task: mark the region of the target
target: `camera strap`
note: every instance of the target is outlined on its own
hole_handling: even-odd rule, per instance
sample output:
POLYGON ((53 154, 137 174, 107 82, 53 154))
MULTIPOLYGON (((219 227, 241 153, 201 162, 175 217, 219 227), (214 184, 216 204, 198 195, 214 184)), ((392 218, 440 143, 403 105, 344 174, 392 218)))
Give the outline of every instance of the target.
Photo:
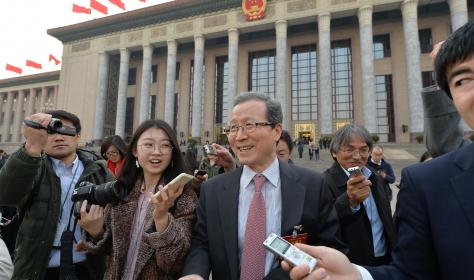
POLYGON ((61 235, 60 243, 61 241, 60 256, 59 279, 62 280, 76 280, 77 278, 75 272, 73 261, 73 242, 77 243, 77 240, 75 240, 74 232, 75 232, 77 224, 77 219, 74 219, 74 223, 72 231, 70 229, 71 220, 73 212, 74 207, 71 207, 71 209, 69 217, 69 221, 65 231, 61 235))

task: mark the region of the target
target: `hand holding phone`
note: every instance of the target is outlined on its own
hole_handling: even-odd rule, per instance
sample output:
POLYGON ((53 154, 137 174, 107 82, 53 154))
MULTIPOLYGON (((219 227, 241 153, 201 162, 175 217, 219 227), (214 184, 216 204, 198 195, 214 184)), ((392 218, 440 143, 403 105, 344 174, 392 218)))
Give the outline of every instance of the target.
POLYGON ((207 171, 205 170, 197 170, 195 174, 195 176, 203 176, 207 174, 207 171))
MULTIPOLYGON (((181 173, 176 177, 169 183, 164 187, 166 188, 162 190, 168 189, 168 188, 174 192, 176 192, 180 186, 180 185, 184 185, 186 184, 194 178, 195 177, 186 173, 181 173)), ((161 195, 161 191, 158 191, 154 196, 158 199, 161 195)))
POLYGON ((271 233, 263 243, 264 247, 273 253, 287 261, 290 265, 295 266, 305 264, 310 267, 310 271, 314 270, 317 264, 317 260, 311 256, 296 247, 279 236, 273 233, 271 233))
POLYGON ((351 177, 356 177, 362 175, 363 175, 362 172, 358 166, 353 167, 349 168, 346 170, 350 173, 351 177))

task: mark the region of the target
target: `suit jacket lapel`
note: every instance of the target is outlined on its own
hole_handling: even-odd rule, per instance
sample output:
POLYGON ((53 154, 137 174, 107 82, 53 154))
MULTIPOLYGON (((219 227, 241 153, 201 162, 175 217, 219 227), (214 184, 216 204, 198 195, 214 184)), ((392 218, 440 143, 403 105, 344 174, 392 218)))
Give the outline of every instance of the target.
POLYGON ((454 162, 462 171, 457 175, 451 178, 451 185, 466 216, 470 223, 474 232, 474 143, 473 143, 457 151, 457 155, 454 162))
POLYGON ((292 231, 295 226, 301 224, 301 219, 304 206, 305 196, 305 186, 298 184, 299 179, 296 173, 292 170, 288 164, 280 161, 279 163, 280 171, 281 188, 282 202, 282 212, 281 231, 281 235, 285 235, 292 231))
POLYGON ((242 171, 242 166, 236 170, 228 174, 229 178, 228 183, 224 186, 217 186, 219 209, 219 213, 222 229, 227 233, 225 245, 229 266, 231 272, 230 279, 238 279, 239 272, 238 249, 238 206, 240 183, 240 178, 242 171))

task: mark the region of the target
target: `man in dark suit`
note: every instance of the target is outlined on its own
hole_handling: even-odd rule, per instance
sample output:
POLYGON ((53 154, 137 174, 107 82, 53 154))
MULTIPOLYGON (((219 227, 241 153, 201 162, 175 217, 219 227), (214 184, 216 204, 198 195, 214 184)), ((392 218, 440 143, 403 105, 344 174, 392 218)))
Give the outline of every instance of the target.
MULTIPOLYGON (((309 275, 307 267, 299 266, 293 269, 291 273, 293 279, 322 279, 328 275, 333 279, 447 279, 472 279, 474 271, 474 142, 457 150, 427 162, 408 167, 403 172, 396 213, 398 229, 398 241, 392 253, 393 261, 390 265, 365 269, 352 265, 345 256, 329 248, 323 247, 305 247, 304 250, 321 259, 320 267, 309 275)), ((436 58, 435 65, 438 84, 452 99, 460 114, 470 127, 474 129, 474 22, 469 22, 452 34, 442 46, 436 58)), ((282 264, 287 268, 287 264, 282 264)))
POLYGON ((238 96, 235 102, 228 131, 228 140, 243 167, 217 176, 204 183, 201 190, 200 200, 197 210, 197 221, 193 234, 192 244, 186 260, 182 279, 207 279, 211 270, 213 279, 261 279, 265 277, 270 279, 288 279, 288 274, 279 268, 278 262, 270 252, 264 250, 262 243, 271 232, 284 236, 292 234, 294 227, 300 225, 307 234, 309 244, 319 244, 339 248, 343 248, 337 239, 339 229, 336 215, 328 190, 324 188, 322 175, 314 171, 279 161, 276 156, 276 145, 282 130, 282 114, 281 105, 264 95, 255 93, 245 93, 238 96), (263 219, 258 223, 254 223, 256 219, 263 219), (257 208, 262 211, 255 212, 257 208))
POLYGON ((384 188, 385 183, 382 177, 366 166, 372 146, 372 139, 368 131, 362 126, 349 124, 336 131, 330 145, 330 151, 334 161, 333 165, 324 172, 325 182, 330 190, 335 201, 335 206, 340 222, 342 240, 347 246, 349 250, 348 257, 352 262, 363 265, 372 265, 376 266, 389 263, 391 250, 395 243, 395 230, 392 218, 389 200, 384 188), (357 175, 350 175, 348 169, 352 167, 359 167, 362 172, 357 175))

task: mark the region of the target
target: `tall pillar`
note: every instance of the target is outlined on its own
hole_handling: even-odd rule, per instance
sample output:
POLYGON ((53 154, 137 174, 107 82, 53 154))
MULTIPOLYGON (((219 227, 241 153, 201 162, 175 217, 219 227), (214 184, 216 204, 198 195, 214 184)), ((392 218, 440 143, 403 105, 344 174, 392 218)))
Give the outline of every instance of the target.
POLYGON ((39 111, 42 112, 46 111, 47 109, 45 105, 46 103, 48 92, 48 88, 45 86, 41 88, 41 94, 40 98, 39 111))
POLYGON ((98 80, 96 100, 95 117, 94 135, 93 140, 100 141, 103 137, 104 124, 105 120, 106 102, 107 84, 108 76, 108 70, 109 58, 108 54, 104 52, 99 52, 99 59, 98 80))
POLYGON ((280 103, 282 108, 283 116, 283 128, 288 130, 289 120, 287 104, 287 20, 279 20, 275 23, 276 31, 276 79, 277 83, 276 92, 276 98, 280 103))
POLYGON ((420 48, 417 18, 417 10, 418 0, 404 0, 401 5, 403 20, 403 26, 405 46, 405 58, 408 88, 408 92, 410 113, 410 133, 423 133, 423 111, 421 95, 422 83, 420 65, 420 48))
POLYGON ((59 90, 59 85, 56 85, 52 88, 54 88, 54 97, 53 102, 54 108, 58 108, 58 104, 59 90))
POLYGON ((223 118, 224 123, 229 123, 235 97, 237 96, 238 86, 238 58, 239 36, 239 32, 237 28, 232 28, 228 30, 228 88, 227 92, 228 98, 226 104, 225 112, 227 112, 224 119, 223 118))
POLYGON ((25 91, 23 90, 19 90, 18 93, 15 112, 13 128, 13 133, 12 142, 20 142, 21 138, 21 134, 22 120, 23 120, 22 115, 24 103, 24 99, 25 91))
POLYGON ((36 91, 34 88, 33 89, 32 87, 29 91, 28 105, 26 113, 26 116, 29 116, 37 112, 35 112, 36 91))
POLYGON ((8 92, 7 95, 7 99, 5 115, 4 120, 4 127, 3 136, 4 142, 7 142, 10 134, 10 131, 12 119, 13 104, 14 96, 14 92, 8 92))
POLYGON ((127 92, 128 82, 129 62, 130 52, 125 48, 120 48, 120 65, 119 76, 118 95, 117 100, 116 121, 116 125, 115 134, 120 136, 123 138, 125 135, 125 122, 126 112, 127 92))
POLYGON ((143 46, 143 54, 142 75, 141 86, 140 103, 139 122, 141 123, 146 120, 150 118, 150 95, 151 77, 152 59, 153 47, 149 44, 143 46))
POLYGON ((450 8, 451 20, 451 24, 453 32, 463 25, 469 21, 468 17, 467 0, 448 0, 448 1, 450 8))
POLYGON ((175 39, 171 39, 167 41, 167 68, 166 79, 165 102, 165 121, 171 126, 173 126, 175 112, 174 111, 175 80, 176 72, 177 43, 175 39))
POLYGON ((331 51, 330 26, 330 13, 323 13, 318 15, 319 48, 319 92, 320 96, 319 113, 320 111, 319 117, 320 135, 328 135, 332 134, 332 94, 331 51))
MULTIPOLYGON (((191 133, 193 138, 200 138, 201 134, 202 120, 202 106, 203 92, 202 94, 203 89, 202 84, 203 74, 204 48, 205 38, 200 34, 194 35, 194 62, 193 95, 193 102, 192 106, 193 110, 192 115, 192 126, 191 133)), ((197 139, 199 144, 201 139, 197 139)))
POLYGON ((363 93, 363 103, 364 125, 367 130, 371 133, 377 133, 377 114, 375 88, 374 66, 373 51, 373 41, 372 18, 372 5, 366 5, 359 8, 358 13, 360 38, 361 58, 362 87, 363 93))

